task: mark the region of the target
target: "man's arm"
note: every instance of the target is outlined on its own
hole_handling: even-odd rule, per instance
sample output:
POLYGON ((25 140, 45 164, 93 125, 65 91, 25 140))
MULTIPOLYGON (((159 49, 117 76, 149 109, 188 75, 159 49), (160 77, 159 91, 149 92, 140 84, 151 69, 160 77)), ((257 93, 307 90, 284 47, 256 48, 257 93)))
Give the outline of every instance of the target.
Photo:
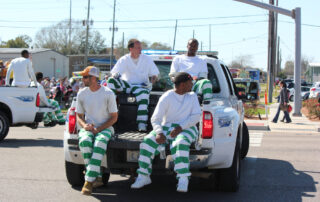
POLYGON ((10 76, 12 69, 12 63, 11 63, 8 68, 6 75, 5 85, 6 83, 6 85, 10 85, 10 76))
POLYGON ((97 128, 93 127, 92 133, 93 132, 94 134, 98 134, 96 133, 103 131, 105 129, 110 127, 111 126, 117 121, 118 117, 118 113, 116 112, 112 113, 110 113, 110 118, 103 124, 97 128))
POLYGON ((36 83, 37 83, 37 82, 32 66, 32 64, 29 60, 27 68, 28 68, 28 70, 29 78, 36 83))
POLYGON ((91 133, 94 127, 93 124, 88 124, 86 123, 84 118, 84 114, 80 114, 78 113, 76 115, 77 117, 77 121, 81 127, 88 131, 91 131, 91 133))

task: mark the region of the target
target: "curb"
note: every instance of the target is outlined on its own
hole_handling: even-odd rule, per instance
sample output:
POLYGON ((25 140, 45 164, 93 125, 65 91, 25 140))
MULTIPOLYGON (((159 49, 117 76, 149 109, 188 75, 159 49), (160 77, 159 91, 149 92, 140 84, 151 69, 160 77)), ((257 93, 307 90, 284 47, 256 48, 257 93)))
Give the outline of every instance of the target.
MULTIPOLYGON (((248 130, 257 130, 270 131, 270 129, 268 125, 266 126, 247 126, 248 128, 248 130)), ((320 131, 320 128, 319 129, 320 131)))

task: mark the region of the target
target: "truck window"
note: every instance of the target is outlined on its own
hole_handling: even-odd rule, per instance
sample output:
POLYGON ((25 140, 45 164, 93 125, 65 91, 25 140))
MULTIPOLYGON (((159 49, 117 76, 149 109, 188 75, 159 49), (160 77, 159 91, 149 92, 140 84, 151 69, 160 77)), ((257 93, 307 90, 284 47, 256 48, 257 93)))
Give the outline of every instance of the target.
POLYGON ((213 93, 219 93, 221 91, 219 83, 219 81, 212 65, 211 64, 207 64, 208 70, 208 78, 211 82, 213 87, 212 88, 213 93))
POLYGON ((168 74, 169 74, 171 66, 171 61, 154 61, 156 65, 157 66, 160 73, 158 79, 158 80, 153 86, 152 90, 155 91, 160 91, 164 92, 173 88, 174 85, 170 78, 168 74))
POLYGON ((220 65, 223 71, 228 84, 228 87, 231 95, 235 94, 233 92, 232 86, 230 85, 232 85, 229 78, 228 73, 225 66, 221 64, 220 65))

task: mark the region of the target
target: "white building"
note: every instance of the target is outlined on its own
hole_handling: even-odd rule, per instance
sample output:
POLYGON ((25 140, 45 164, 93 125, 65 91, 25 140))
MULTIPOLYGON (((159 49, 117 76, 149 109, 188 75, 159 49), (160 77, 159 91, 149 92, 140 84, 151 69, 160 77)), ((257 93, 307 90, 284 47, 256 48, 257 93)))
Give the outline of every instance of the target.
POLYGON ((60 78, 64 77, 69 76, 69 61, 68 57, 60 53, 50 49, 39 48, 39 49, 14 48, 0 48, 0 60, 2 60, 5 62, 12 59, 19 57, 21 57, 21 51, 24 50, 28 50, 31 56, 30 58, 32 61, 34 72, 42 72, 45 78, 47 76, 51 78, 51 77, 60 78))

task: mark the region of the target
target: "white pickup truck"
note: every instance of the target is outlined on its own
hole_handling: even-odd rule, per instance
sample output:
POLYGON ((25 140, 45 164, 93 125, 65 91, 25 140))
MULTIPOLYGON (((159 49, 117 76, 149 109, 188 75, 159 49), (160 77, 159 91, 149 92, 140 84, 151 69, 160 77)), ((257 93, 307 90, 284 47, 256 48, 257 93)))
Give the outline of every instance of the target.
MULTIPOLYGON (((227 67, 223 62, 215 58, 206 56, 208 71, 208 79, 212 81, 214 97, 211 100, 202 102, 200 99, 202 110, 202 117, 199 121, 199 136, 195 144, 191 145, 190 154, 190 169, 193 176, 198 176, 208 178, 212 185, 217 186, 223 191, 237 191, 239 187, 240 177, 241 160, 246 157, 249 147, 249 134, 248 129, 244 121, 244 112, 242 102, 238 95, 235 84, 227 67)), ((141 133, 136 130, 136 123, 137 105, 134 95, 119 94, 117 98, 119 113, 118 121, 114 126, 115 130, 115 134, 109 143, 107 151, 102 162, 103 178, 105 184, 107 184, 110 174, 133 174, 138 167, 139 145, 147 133, 141 133)), ((76 107, 76 99, 75 97, 72 104, 68 112, 66 126, 64 133, 64 144, 66 175, 69 183, 74 186, 82 185, 84 179, 83 172, 85 168, 83 159, 78 146, 78 136, 79 126, 76 122, 75 105, 76 107)), ((151 117, 159 98, 166 90, 171 89, 173 85, 168 75, 173 57, 173 55, 152 56, 160 72, 159 81, 154 85, 150 95, 149 112, 149 117, 151 117)), ((158 156, 156 156, 153 162, 153 175, 160 174, 173 174, 173 163, 169 148, 166 148, 166 157, 163 159, 158 156)), ((153 130, 149 121, 148 131, 153 130)))
POLYGON ((9 127, 17 126, 21 126, 25 125, 35 129, 38 127, 38 123, 42 121, 44 112, 52 111, 51 108, 44 107, 40 107, 40 99, 37 87, 31 87, 25 88, 9 86, 0 86, 0 142, 6 137, 9 131, 9 127))

